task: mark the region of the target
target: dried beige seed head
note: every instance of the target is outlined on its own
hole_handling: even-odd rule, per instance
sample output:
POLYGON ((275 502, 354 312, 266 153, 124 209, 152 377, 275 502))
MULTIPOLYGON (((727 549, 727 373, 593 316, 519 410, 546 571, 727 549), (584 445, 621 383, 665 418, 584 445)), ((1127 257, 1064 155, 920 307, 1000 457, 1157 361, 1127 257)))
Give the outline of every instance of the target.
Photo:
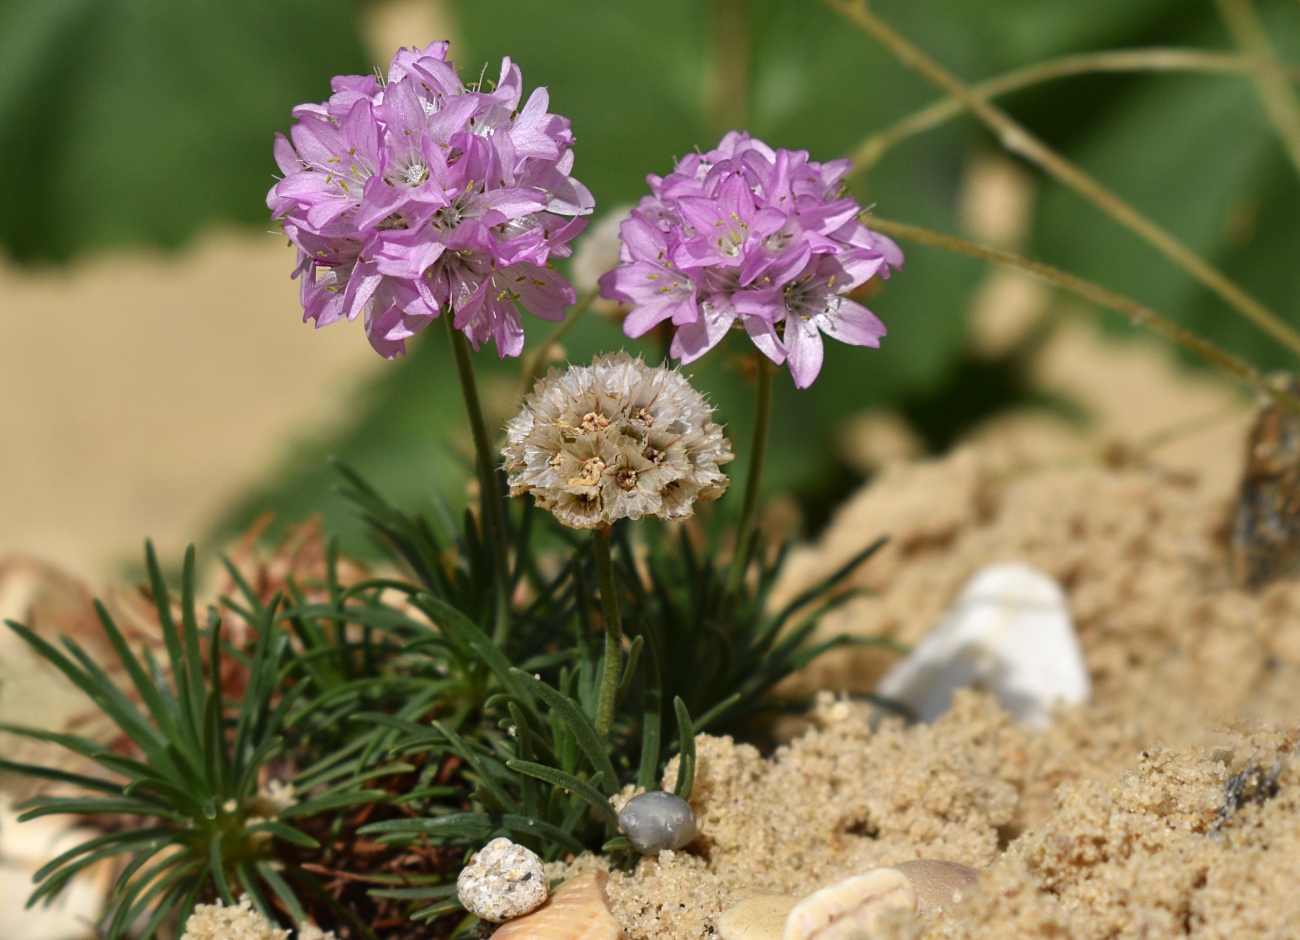
POLYGON ((532 493, 541 507, 554 513, 561 522, 573 528, 596 529, 620 519, 653 516, 671 521, 691 516, 695 502, 715 499, 723 494, 729 481, 718 467, 734 458, 730 444, 712 418, 712 408, 678 371, 661 367, 652 367, 622 351, 597 357, 590 366, 574 366, 565 371, 551 370, 525 399, 521 412, 507 423, 507 442, 503 451, 512 496, 532 493))
POLYGON ((278 928, 251 907, 250 900, 246 895, 237 906, 226 907, 220 900, 212 905, 197 905, 186 923, 182 940, 286 940, 288 932, 278 928))

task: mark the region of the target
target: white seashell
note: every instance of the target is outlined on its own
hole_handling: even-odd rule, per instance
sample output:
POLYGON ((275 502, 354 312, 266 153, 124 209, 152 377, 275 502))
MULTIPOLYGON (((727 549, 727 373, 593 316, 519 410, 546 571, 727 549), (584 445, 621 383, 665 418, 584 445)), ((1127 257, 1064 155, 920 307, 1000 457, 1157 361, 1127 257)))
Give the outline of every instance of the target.
POLYGON ((720 940, 781 940, 789 913, 801 900, 795 897, 779 895, 755 894, 742 900, 714 918, 714 926, 720 940))
POLYGON ((981 687, 995 695, 1003 708, 1019 721, 1035 727, 1047 727, 1055 705, 1083 703, 1091 696, 1089 678, 1064 595, 1058 584, 1043 572, 1023 563, 1006 563, 985 568, 970 580, 954 606, 924 639, 880 681, 876 693, 908 705, 920 721, 931 722, 946 712, 956 689, 981 687))
POLYGON ((547 902, 530 913, 507 922, 491 935, 498 940, 620 940, 621 930, 610 912, 605 891, 607 876, 604 871, 594 870, 572 878, 556 889, 547 902))
POLYGON ((468 911, 487 921, 499 923, 528 913, 546 902, 549 890, 549 881, 539 857, 530 850, 502 837, 491 841, 472 857, 457 879, 458 898, 468 911))
POLYGON ((922 915, 960 902, 966 894, 974 888, 978 882, 979 870, 956 862, 930 859, 916 859, 899 863, 894 867, 906 875, 916 893, 917 900, 916 913, 922 915))
POLYGON ((885 915, 905 912, 910 915, 916 911, 917 895, 908 877, 896 869, 882 868, 851 877, 811 894, 793 907, 786 920, 782 940, 868 940, 876 934, 885 915))

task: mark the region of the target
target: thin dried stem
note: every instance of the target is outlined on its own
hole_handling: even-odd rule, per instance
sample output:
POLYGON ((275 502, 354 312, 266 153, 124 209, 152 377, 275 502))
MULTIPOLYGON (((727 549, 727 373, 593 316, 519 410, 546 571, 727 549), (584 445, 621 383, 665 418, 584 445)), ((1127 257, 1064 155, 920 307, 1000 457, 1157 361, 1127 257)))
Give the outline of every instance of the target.
POLYGON ((579 298, 573 309, 534 350, 524 357, 521 372, 521 396, 530 390, 541 374, 552 351, 585 313, 598 295, 598 289, 593 289, 579 298))
POLYGON ((1047 145, 977 91, 953 75, 872 13, 862 0, 822 0, 892 52, 901 63, 956 98, 997 136, 1003 148, 1025 159, 1076 192, 1151 245, 1297 356, 1300 356, 1300 335, 1270 310, 1171 235, 1047 145))
POLYGON ((1279 72, 1277 59, 1251 0, 1216 0, 1216 5, 1236 44, 1249 59, 1262 103, 1269 118, 1282 141, 1295 168, 1300 174, 1300 105, 1292 88, 1279 72))
MULTIPOLYGON (((1068 56, 1018 69, 973 86, 973 90, 987 100, 1060 78, 1093 73, 1177 71, 1199 73, 1252 75, 1260 68, 1255 60, 1242 55, 1209 51, 1173 48, 1147 48, 1143 49, 1106 51, 1068 56)), ((866 137, 853 154, 854 166, 852 175, 859 175, 870 169, 891 149, 903 140, 932 129, 965 112, 965 104, 956 96, 947 96, 922 109, 903 118, 890 127, 866 137)), ((1272 63, 1267 68, 1284 85, 1300 81, 1300 68, 1272 63)))
POLYGON ((1133 322, 1169 339, 1292 412, 1300 416, 1300 400, 1277 388, 1254 366, 1178 325, 1136 301, 1056 268, 1016 254, 927 229, 874 217, 869 220, 871 228, 887 235, 1022 270, 1051 285, 1068 291, 1099 306, 1121 313, 1133 322))

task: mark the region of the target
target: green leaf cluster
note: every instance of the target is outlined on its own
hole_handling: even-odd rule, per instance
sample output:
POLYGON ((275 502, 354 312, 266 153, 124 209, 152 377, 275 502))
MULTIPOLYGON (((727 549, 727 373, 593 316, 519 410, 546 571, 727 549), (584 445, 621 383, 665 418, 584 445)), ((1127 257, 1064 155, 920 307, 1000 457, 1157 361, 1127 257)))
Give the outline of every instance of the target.
POLYGON ((228 615, 246 626, 245 639, 228 640, 216 607, 200 630, 194 596, 194 551, 187 552, 176 606, 151 548, 145 558, 166 660, 132 648, 101 604, 101 621, 130 687, 124 690, 74 642, 63 652, 21 624, 10 626, 88 695, 131 742, 124 752, 79 738, 31 729, 6 729, 64 745, 107 776, 1 762, 0 768, 51 780, 61 789, 25 805, 26 818, 58 812, 121 820, 42 869, 33 903, 54 898, 79 871, 108 857, 121 859, 105 931, 114 940, 146 915, 147 937, 200 902, 246 894, 272 920, 345 925, 372 936, 361 911, 332 897, 317 877, 322 864, 370 877, 369 897, 426 920, 457 910, 453 868, 434 871, 365 871, 376 859, 340 856, 336 838, 351 826, 395 857, 416 846, 467 854, 503 834, 550 858, 591 850, 633 857, 609 799, 629 787, 656 788, 670 757, 678 756, 675 792, 689 798, 693 784, 695 735, 781 706, 769 694, 779 681, 847 638, 809 645, 818 618, 850 596, 842 582, 882 544, 875 545, 778 611, 768 601, 785 553, 770 558, 756 538, 748 545, 746 586, 729 594, 717 547, 696 552, 690 540, 620 525, 615 531, 614 569, 629 640, 615 661, 620 678, 612 727, 603 735, 596 724, 604 657, 590 541, 576 539, 527 500, 506 502, 512 569, 498 573, 474 512, 432 520, 403 513, 347 467, 340 467, 345 496, 358 508, 400 574, 341 583, 337 540, 328 547, 323 582, 297 583, 268 599, 227 562, 236 595, 221 599, 228 615), (296 802, 269 812, 258 788, 271 779, 293 784, 296 802), (506 578, 512 598, 507 630, 494 636, 498 576, 506 578))

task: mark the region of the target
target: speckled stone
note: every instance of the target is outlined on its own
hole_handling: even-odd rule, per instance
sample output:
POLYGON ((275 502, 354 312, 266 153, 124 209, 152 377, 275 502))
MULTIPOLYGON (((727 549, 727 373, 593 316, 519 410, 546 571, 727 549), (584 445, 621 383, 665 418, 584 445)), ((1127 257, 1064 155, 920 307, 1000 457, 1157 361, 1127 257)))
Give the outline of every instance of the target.
POLYGON ((539 857, 531 851, 504 838, 496 838, 484 846, 461 872, 457 881, 458 898, 468 911, 487 921, 498 923, 529 913, 545 902, 549 893, 549 881, 539 857))
POLYGON ((696 832, 694 813, 686 800, 665 791, 649 791, 630 799, 618 816, 619 826, 637 851, 645 855, 657 854, 664 850, 676 850, 684 847, 693 839, 696 832))

